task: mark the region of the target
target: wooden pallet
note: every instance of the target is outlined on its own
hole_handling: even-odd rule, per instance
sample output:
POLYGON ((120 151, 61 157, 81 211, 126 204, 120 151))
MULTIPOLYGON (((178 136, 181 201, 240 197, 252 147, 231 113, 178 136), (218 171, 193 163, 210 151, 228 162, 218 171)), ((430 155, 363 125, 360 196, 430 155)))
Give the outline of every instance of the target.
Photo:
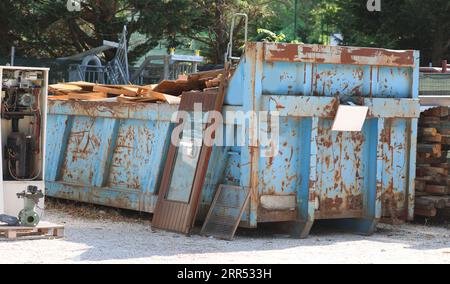
POLYGON ((442 212, 446 212, 450 210, 450 177, 449 173, 450 169, 450 123, 449 114, 450 112, 448 107, 436 107, 428 110, 422 113, 419 122, 418 149, 417 161, 415 215, 427 217, 435 217, 442 212))
POLYGON ((41 222, 38 226, 33 228, 27 227, 14 227, 0 226, 0 238, 11 240, 15 240, 23 238, 28 238, 32 237, 39 238, 64 238, 64 233, 65 225, 58 225, 46 222, 41 222))

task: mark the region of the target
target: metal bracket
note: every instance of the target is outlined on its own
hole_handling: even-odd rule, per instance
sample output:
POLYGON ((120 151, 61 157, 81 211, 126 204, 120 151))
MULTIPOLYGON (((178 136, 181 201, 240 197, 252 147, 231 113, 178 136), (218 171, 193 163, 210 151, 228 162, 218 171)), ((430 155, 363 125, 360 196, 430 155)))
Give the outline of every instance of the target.
POLYGON ((230 41, 228 45, 227 52, 225 56, 225 62, 230 62, 233 60, 240 60, 240 58, 238 57, 233 57, 233 45, 234 31, 236 24, 236 19, 239 17, 243 17, 245 20, 245 44, 248 40, 248 15, 244 13, 235 13, 232 19, 232 22, 230 34, 230 41))

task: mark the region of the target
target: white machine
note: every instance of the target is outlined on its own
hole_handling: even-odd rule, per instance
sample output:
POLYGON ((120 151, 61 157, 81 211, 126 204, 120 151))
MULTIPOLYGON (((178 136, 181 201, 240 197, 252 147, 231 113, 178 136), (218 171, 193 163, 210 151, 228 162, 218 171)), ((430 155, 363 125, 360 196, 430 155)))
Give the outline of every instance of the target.
MULTIPOLYGON (((0 166, 0 213, 16 217, 24 207, 24 200, 18 198, 17 194, 27 190, 28 186, 33 186, 45 192, 44 176, 45 172, 45 155, 46 111, 48 91, 48 68, 39 68, 8 66, 0 66, 0 76, 2 84, 0 85, 1 97, 1 118, 0 139, 2 144, 0 148, 0 155, 2 162, 0 166)), ((44 199, 40 199, 38 214, 44 207, 44 199)))

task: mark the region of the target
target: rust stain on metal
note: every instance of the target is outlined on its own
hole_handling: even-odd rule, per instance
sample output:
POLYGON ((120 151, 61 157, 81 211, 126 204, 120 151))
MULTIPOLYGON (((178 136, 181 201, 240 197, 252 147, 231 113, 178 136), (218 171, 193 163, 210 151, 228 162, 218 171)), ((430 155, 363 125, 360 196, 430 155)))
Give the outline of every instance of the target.
POLYGON ((341 209, 341 207, 344 202, 342 198, 336 196, 335 198, 324 197, 322 200, 321 212, 322 211, 340 211, 341 209))
POLYGON ((283 44, 281 43, 266 43, 266 60, 271 61, 306 62, 324 64, 340 64, 363 65, 393 66, 398 67, 414 67, 414 51, 410 50, 404 51, 399 51, 383 49, 370 48, 348 47, 333 46, 311 45, 283 44))
POLYGON ((265 209, 259 206, 258 211, 258 222, 264 223, 265 222, 277 222, 296 221, 297 219, 297 211, 295 210, 283 211, 270 211, 265 209))

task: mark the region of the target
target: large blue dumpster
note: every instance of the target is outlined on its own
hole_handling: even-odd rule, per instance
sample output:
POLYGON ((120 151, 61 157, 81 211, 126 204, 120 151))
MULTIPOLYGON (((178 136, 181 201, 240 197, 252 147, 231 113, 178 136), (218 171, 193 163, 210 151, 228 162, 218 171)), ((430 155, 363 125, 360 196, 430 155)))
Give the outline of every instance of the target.
MULTIPOLYGON (((419 56, 418 51, 396 51, 380 49, 268 43, 247 43, 244 53, 231 78, 227 90, 224 112, 266 111, 280 116, 278 152, 269 158, 262 154, 264 149, 258 145, 214 147, 204 187, 200 213, 206 212, 220 183, 251 188, 251 202, 244 214, 241 225, 254 228, 261 222, 290 222, 294 230, 301 236, 306 236, 315 220, 332 220, 335 224, 362 233, 372 233, 380 218, 399 218, 408 220, 413 218, 417 121, 420 111, 418 98, 419 56), (369 108, 368 116, 361 132, 336 132, 331 129, 341 97, 351 97, 369 108)), ((49 196, 153 213, 171 134, 171 117, 178 107, 159 104, 133 104, 61 101, 51 101, 49 105, 46 185, 49 196)), ((248 134, 254 131, 255 122, 251 117, 249 123, 236 123, 237 134, 242 127, 248 134)))

